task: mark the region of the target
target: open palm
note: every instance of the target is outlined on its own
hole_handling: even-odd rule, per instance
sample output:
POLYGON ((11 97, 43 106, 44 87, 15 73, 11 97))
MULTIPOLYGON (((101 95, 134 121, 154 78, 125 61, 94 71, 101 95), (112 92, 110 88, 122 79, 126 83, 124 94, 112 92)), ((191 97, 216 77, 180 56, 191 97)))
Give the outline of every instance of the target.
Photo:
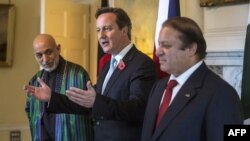
POLYGON ((46 102, 50 100, 51 96, 51 90, 42 79, 38 78, 38 81, 41 86, 39 87, 28 85, 24 85, 24 88, 23 89, 30 95, 31 95, 37 99, 41 101, 42 101, 46 102))

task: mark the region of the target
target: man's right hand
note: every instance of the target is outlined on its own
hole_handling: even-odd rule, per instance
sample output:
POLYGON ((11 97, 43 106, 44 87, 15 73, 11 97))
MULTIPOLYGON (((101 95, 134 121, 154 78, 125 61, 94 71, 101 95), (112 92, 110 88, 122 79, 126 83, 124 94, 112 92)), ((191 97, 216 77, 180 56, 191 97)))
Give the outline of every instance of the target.
POLYGON ((51 95, 51 90, 42 79, 38 78, 37 78, 39 83, 41 86, 42 87, 38 87, 29 85, 24 85, 23 90, 24 90, 30 95, 41 101, 46 102, 50 101, 51 95))

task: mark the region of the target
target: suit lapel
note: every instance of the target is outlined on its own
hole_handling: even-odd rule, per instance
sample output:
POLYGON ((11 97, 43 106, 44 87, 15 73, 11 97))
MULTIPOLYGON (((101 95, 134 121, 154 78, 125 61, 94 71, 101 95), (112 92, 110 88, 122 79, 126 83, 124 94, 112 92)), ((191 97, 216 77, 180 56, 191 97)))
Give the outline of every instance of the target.
POLYGON ((204 62, 190 77, 184 84, 181 88, 172 102, 170 106, 164 116, 157 129, 156 129, 152 138, 156 139, 164 130, 164 129, 168 127, 168 126, 171 122, 178 114, 184 107, 185 109, 186 104, 193 99, 196 95, 196 89, 199 87, 201 87, 203 80, 208 69, 205 65, 204 62))
MULTIPOLYGON (((114 85, 116 81, 122 73, 120 73, 124 70, 120 70, 117 66, 116 68, 112 74, 110 78, 104 91, 103 95, 108 95, 108 92, 113 85, 114 85)), ((126 66, 125 70, 126 69, 128 69, 129 65, 129 63, 132 59, 136 52, 138 51, 134 45, 133 46, 124 57, 123 59, 122 59, 126 66)), ((106 72, 104 77, 102 81, 102 85, 103 83, 103 82, 107 73, 108 72, 106 72)))
POLYGON ((97 93, 101 94, 102 90, 102 86, 105 79, 105 77, 107 74, 109 69, 110 63, 110 61, 106 63, 99 75, 97 81, 96 85, 96 89, 97 93))
POLYGON ((107 95, 108 93, 108 92, 118 78, 121 72, 121 71, 116 68, 112 74, 108 82, 104 91, 103 95, 107 95))
POLYGON ((152 89, 153 95, 150 96, 149 99, 147 107, 147 115, 150 115, 146 117, 145 116, 145 121, 143 122, 147 122, 147 126, 145 130, 149 130, 148 131, 147 133, 151 135, 154 134, 155 124, 155 123, 159 109, 161 99, 167 83, 169 78, 165 78, 160 80, 159 80, 152 89))

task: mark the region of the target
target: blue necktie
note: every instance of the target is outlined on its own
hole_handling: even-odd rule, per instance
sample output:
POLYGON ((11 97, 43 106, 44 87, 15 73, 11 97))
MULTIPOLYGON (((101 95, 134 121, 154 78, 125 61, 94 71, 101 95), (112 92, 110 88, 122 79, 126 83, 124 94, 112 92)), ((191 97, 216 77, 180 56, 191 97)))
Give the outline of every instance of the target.
POLYGON ((103 93, 110 78, 114 70, 115 70, 117 61, 116 60, 113 56, 110 62, 110 65, 109 70, 107 74, 103 83, 102 90, 102 95, 103 93))

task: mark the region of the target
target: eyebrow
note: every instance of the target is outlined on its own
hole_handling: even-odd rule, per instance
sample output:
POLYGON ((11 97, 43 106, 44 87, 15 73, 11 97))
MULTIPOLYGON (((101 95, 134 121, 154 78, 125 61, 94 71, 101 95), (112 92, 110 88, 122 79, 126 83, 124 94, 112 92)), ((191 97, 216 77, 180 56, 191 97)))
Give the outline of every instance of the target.
POLYGON ((100 28, 109 27, 113 27, 110 23, 109 25, 105 25, 101 26, 98 27, 98 26, 95 28, 100 28))

